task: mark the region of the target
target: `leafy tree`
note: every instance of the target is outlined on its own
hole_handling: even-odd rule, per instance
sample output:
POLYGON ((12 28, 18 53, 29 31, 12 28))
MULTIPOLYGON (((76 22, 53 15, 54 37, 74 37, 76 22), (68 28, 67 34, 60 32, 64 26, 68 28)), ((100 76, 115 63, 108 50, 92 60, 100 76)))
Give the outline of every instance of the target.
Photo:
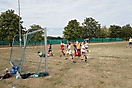
POLYGON ((79 38, 80 38, 80 26, 78 25, 80 25, 79 21, 78 23, 76 19, 74 20, 69 21, 68 25, 65 27, 64 26, 63 36, 65 39, 70 40, 75 40, 79 38))
MULTIPOLYGON (((42 37, 43 33, 42 31, 39 32, 35 33, 33 38, 30 40, 39 41, 43 41, 43 35, 42 37)), ((30 26, 32 28, 27 30, 29 30, 29 32, 31 32, 42 28, 40 25, 34 24, 30 26)))
POLYGON ((30 26, 32 30, 36 30, 43 27, 39 26, 41 25, 34 24, 30 26))
MULTIPOLYGON (((13 46, 11 45, 12 43, 13 37, 18 34, 19 34, 19 16, 16 14, 14 14, 14 10, 7 10, 6 12, 2 12, 0 15, 0 39, 3 40, 8 40, 10 42, 10 46, 13 46)), ((22 25, 23 21, 21 21, 20 22, 21 30, 23 28, 22 25)), ((20 19, 21 20, 21 16, 20 19)))
POLYGON ((104 38, 109 37, 110 33, 109 29, 105 26, 103 26, 100 30, 99 37, 104 38))
POLYGON ((83 38, 89 38, 94 37, 98 37, 100 30, 100 26, 99 22, 98 22, 94 19, 90 17, 91 18, 87 18, 83 20, 85 21, 82 23, 82 27, 83 27, 81 31, 82 31, 82 34, 83 38))
POLYGON ((126 24, 128 25, 122 26, 121 37, 127 40, 128 39, 131 37, 132 37, 132 26, 131 28, 130 24, 126 24))
POLYGON ((110 37, 116 38, 120 38, 121 36, 121 27, 116 25, 110 25, 110 29, 109 27, 110 33, 110 37))
POLYGON ((55 37, 51 36, 47 36, 48 39, 58 39, 55 37))
POLYGON ((64 39, 62 37, 58 36, 59 37, 47 36, 47 39, 64 39))

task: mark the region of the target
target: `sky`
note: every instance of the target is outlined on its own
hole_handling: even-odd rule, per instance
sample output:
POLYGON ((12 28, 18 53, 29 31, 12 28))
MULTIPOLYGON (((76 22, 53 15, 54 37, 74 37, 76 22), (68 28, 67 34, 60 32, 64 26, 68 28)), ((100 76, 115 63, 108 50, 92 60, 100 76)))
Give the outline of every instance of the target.
POLYGON ((22 18, 23 23, 22 25, 28 29, 31 25, 36 24, 41 26, 42 27, 46 27, 47 31, 47 35, 50 36, 58 37, 58 36, 62 37, 63 35, 64 27, 66 27, 69 21, 72 20, 76 19, 80 24, 85 21, 83 20, 90 17, 91 17, 100 23, 102 27, 105 26, 109 27, 111 25, 116 25, 123 26, 127 24, 132 24, 132 0, 20 0, 20 10, 19 9, 18 0, 0 0, 0 12, 4 12, 8 10, 9 9, 15 10, 15 14, 18 14, 19 16, 19 11, 20 11, 20 15, 22 18))

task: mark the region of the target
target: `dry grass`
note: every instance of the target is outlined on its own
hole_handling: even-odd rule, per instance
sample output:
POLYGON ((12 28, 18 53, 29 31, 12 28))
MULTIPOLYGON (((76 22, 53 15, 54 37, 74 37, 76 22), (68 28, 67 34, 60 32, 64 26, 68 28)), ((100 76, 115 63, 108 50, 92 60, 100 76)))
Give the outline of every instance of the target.
MULTIPOLYGON (((53 51, 54 55, 53 57, 49 57, 48 64, 49 68, 48 68, 50 76, 46 77, 32 78, 24 79, 20 79, 16 80, 14 76, 8 79, 1 80, 0 83, 1 88, 11 88, 13 84, 16 84, 16 87, 19 88, 132 88, 132 69, 131 71, 132 65, 132 48, 126 48, 127 42, 123 42, 119 43, 107 43, 103 44, 99 43, 90 43, 89 48, 91 52, 87 53, 88 57, 88 62, 86 63, 78 58, 77 59, 77 63, 75 64, 72 63, 72 59, 70 57, 66 62, 65 57, 59 57, 59 45, 53 45, 53 51)), ((8 61, 9 61, 10 53, 10 48, 1 48, 0 51, 0 63, 1 61, 0 68, 0 73, 3 73, 5 69, 5 67, 9 67, 7 68, 11 69, 11 67, 8 61)))

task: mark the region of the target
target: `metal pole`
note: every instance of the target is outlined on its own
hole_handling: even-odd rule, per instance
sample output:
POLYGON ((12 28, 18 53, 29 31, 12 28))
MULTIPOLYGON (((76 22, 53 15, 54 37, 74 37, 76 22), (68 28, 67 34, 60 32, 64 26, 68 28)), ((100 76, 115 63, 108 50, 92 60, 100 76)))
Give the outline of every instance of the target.
POLYGON ((45 55, 45 71, 48 72, 48 57, 47 44, 47 35, 46 28, 44 28, 44 41, 45 45, 44 43, 45 47, 44 45, 45 49, 44 47, 45 55))
POLYGON ((20 18, 20 0, 18 0, 18 5, 19 17, 19 36, 20 46, 21 48, 21 31, 20 18))

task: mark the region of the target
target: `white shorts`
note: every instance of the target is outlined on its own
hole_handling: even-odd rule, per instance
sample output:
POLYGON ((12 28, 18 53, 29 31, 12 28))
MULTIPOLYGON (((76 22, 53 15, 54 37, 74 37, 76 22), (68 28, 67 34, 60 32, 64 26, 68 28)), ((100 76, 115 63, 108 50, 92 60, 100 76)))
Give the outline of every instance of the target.
POLYGON ((81 54, 86 54, 86 51, 85 50, 81 50, 81 54))
POLYGON ((69 50, 68 49, 67 54, 72 54, 72 52, 73 51, 69 50))

